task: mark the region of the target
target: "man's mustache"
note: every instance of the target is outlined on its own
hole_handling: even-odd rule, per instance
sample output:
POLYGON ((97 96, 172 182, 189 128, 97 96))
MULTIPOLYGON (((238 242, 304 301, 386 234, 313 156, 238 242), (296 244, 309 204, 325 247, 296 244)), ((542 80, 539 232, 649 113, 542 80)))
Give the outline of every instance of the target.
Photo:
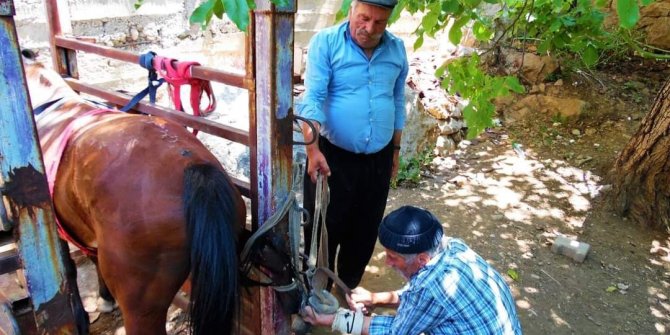
POLYGON ((358 28, 356 32, 357 35, 363 35, 371 39, 380 39, 382 35, 381 33, 377 34, 371 34, 366 31, 365 28, 358 28))

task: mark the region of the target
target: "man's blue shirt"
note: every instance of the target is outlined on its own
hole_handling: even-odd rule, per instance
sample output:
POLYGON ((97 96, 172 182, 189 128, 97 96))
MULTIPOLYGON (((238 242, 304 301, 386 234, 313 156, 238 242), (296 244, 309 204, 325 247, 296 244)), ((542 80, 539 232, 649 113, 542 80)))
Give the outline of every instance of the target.
POLYGON ((501 275, 483 259, 473 251, 460 239, 448 238, 447 247, 443 252, 435 256, 428 264, 412 277, 400 295, 400 304, 395 316, 373 316, 369 330, 370 335, 389 334, 407 335, 422 334, 434 335, 451 334, 505 334, 513 335, 522 333, 511 292, 501 275))
POLYGON ((385 30, 380 43, 375 49, 370 60, 351 37, 348 20, 347 22, 322 30, 313 37, 309 47, 305 81, 306 91, 303 101, 296 106, 298 115, 318 121, 321 125, 321 135, 337 146, 354 153, 374 153, 379 151, 390 142, 394 132, 403 128, 405 119, 404 92, 408 68, 406 52, 402 41, 385 30))

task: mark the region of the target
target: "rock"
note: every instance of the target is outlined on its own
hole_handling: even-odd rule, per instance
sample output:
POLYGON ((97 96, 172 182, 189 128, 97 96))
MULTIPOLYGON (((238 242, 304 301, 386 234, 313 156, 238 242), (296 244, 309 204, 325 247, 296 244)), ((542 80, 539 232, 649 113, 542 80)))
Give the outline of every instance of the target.
POLYGON ((509 74, 520 72, 523 81, 530 84, 538 84, 544 81, 546 77, 554 73, 558 68, 557 62, 549 56, 541 56, 531 53, 522 53, 515 51, 505 50, 505 64, 507 67, 504 71, 509 74))
POLYGON ((571 132, 572 135, 579 136, 581 135, 581 131, 578 129, 573 129, 571 132))
POLYGON ((132 41, 137 41, 139 38, 139 31, 137 30, 138 29, 134 27, 130 29, 129 36, 132 41))
POLYGON ((448 155, 453 152, 456 148, 456 144, 453 139, 447 136, 441 135, 436 138, 437 139, 435 147, 436 154, 443 157, 448 155))
POLYGON ((590 249, 590 245, 586 243, 570 239, 564 236, 557 236, 551 248, 552 252, 563 255, 567 256, 578 262, 583 262, 587 255, 590 249))
POLYGON ((545 111, 544 112, 554 115, 557 114, 566 117, 571 117, 580 115, 585 111, 588 105, 585 101, 574 98, 560 98, 543 95, 530 95, 517 102, 505 115, 507 122, 518 120, 524 117, 529 113, 545 111))
POLYGON ((441 120, 437 121, 440 135, 450 135, 455 133, 461 130, 464 126, 464 122, 460 120, 454 119, 456 118, 451 118, 451 119, 447 121, 445 120, 441 120))

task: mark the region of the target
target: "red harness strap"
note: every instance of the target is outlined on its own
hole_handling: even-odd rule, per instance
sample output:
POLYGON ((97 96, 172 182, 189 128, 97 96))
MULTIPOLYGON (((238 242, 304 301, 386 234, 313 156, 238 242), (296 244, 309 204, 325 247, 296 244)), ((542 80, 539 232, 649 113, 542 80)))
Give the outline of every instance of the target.
POLYGON ((153 67, 168 84, 170 95, 176 109, 184 112, 180 95, 180 89, 182 85, 187 84, 191 87, 190 98, 190 102, 194 116, 205 116, 212 112, 215 108, 216 104, 211 85, 209 81, 192 77, 191 69, 193 65, 201 65, 197 62, 191 61, 186 61, 180 62, 178 60, 155 55, 153 59, 153 67), (203 110, 200 109, 200 102, 204 93, 206 94, 209 102, 208 106, 203 110))
MULTIPOLYGON (((69 141, 74 133, 92 121, 93 116, 104 113, 119 113, 115 111, 106 109, 95 109, 84 113, 74 120, 70 122, 58 137, 56 142, 45 150, 43 154, 44 155, 45 169, 50 193, 53 199, 55 182, 57 173, 62 156, 69 141)), ((86 256, 97 256, 97 248, 94 248, 86 246, 76 239, 65 229, 56 217, 57 230, 61 238, 71 243, 80 249, 86 256)))

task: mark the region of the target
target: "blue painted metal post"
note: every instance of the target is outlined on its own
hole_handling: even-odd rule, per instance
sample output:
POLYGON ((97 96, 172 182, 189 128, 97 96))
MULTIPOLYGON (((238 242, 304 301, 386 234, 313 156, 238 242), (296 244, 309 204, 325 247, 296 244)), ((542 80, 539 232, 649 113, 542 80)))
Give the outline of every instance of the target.
MULTIPOLYGON (((257 220, 261 225, 287 197, 291 188, 292 160, 293 58, 294 36, 294 17, 297 5, 296 0, 289 0, 286 7, 276 7, 268 0, 256 0, 255 23, 256 114, 250 119, 255 120, 255 126, 251 125, 251 141, 255 141, 256 157, 252 164, 257 173, 252 173, 252 187, 257 189, 257 220)), ((263 334, 289 334, 288 316, 283 314, 272 291, 264 288, 261 292, 261 326, 263 334)))
POLYGON ((13 222, 18 226, 14 227, 20 256, 26 276, 38 333, 43 334, 79 334, 88 332, 88 322, 79 297, 73 270, 73 264, 69 257, 66 247, 57 236, 53 208, 49 193, 35 127, 25 81, 13 17, 14 13, 12 0, 0 0, 0 64, 0 145, 0 179, 4 182, 2 193, 9 205, 6 209, 13 222), (75 323, 75 314, 80 317, 81 322, 75 323))

